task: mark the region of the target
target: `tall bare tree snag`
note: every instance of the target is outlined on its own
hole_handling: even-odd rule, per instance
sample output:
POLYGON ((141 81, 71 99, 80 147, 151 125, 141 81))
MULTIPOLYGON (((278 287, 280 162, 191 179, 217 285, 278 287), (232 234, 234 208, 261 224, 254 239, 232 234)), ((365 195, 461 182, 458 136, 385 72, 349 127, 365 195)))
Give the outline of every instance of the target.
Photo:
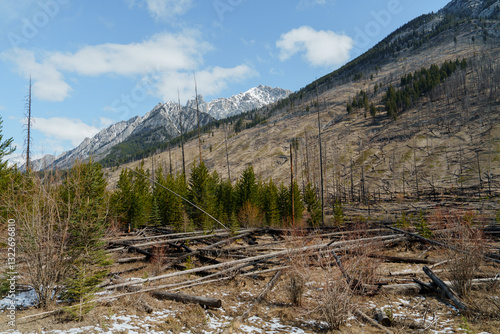
POLYGON ((416 141, 416 137, 414 137, 414 148, 413 152, 414 164, 415 180, 416 186, 417 199, 419 200, 419 190, 418 175, 416 159, 416 148, 417 150, 416 141))
POLYGON ((200 128, 200 124, 199 105, 197 87, 196 77, 194 74, 195 88, 196 107, 197 117, 197 128, 198 132, 199 152, 199 163, 203 162, 202 161, 202 154, 200 128))
POLYGON ((291 175, 291 183, 290 187, 291 197, 292 219, 292 226, 296 225, 295 224, 295 220, 294 193, 294 181, 293 162, 293 139, 292 142, 290 144, 290 155, 291 175))
POLYGON ((27 123, 26 125, 27 129, 26 146, 26 171, 30 171, 30 161, 31 139, 31 127, 32 123, 31 110, 32 99, 31 98, 31 94, 32 86, 31 77, 30 75, 29 87, 29 91, 26 104, 26 113, 25 115, 27 119, 27 123))
POLYGON ((309 158, 309 147, 308 132, 306 127, 305 132, 305 138, 306 148, 305 146, 306 152, 306 179, 307 183, 310 183, 310 177, 309 158))
POLYGON ((351 201, 355 202, 354 201, 354 189, 353 172, 353 160, 351 159, 350 169, 350 173, 351 189, 351 201))
POLYGON ((476 151, 477 163, 478 172, 479 182, 478 196, 481 197, 481 192, 483 185, 481 175, 481 169, 479 155, 479 151, 476 151))
POLYGON ((172 159, 171 154, 171 146, 170 141, 168 146, 169 156, 169 174, 172 175, 173 175, 172 159))
POLYGON ((227 139, 227 123, 224 123, 224 128, 225 140, 226 158, 228 173, 228 179, 230 183, 231 181, 230 167, 229 160, 228 152, 227 139))
POLYGON ((182 110, 180 102, 180 94, 178 89, 178 98, 179 116, 179 120, 180 130, 181 140, 182 160, 183 174, 185 180, 186 178, 186 170, 185 161, 184 142, 183 124, 182 121, 182 110))
POLYGON ((318 88, 316 84, 316 102, 318 121, 318 135, 319 147, 320 169, 320 180, 321 202, 321 226, 324 226, 324 187, 323 166, 322 146, 321 133, 321 128, 320 111, 318 95, 318 88))

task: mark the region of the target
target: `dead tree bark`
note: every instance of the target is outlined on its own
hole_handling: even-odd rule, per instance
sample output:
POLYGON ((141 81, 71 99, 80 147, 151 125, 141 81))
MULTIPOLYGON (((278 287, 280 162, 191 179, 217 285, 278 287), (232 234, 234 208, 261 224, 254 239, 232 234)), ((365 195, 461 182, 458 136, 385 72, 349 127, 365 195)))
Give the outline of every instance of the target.
MULTIPOLYGON (((381 236, 345 241, 331 241, 330 243, 317 245, 307 246, 294 249, 288 249, 267 254, 260 255, 233 261, 191 269, 180 272, 175 272, 163 275, 151 277, 143 279, 139 279, 119 285, 122 286, 131 285, 159 280, 179 276, 196 273, 196 272, 222 268, 227 267, 234 266, 245 263, 249 263, 262 260, 265 260, 278 257, 287 256, 301 252, 325 249, 331 247, 341 249, 354 248, 368 241, 388 241, 401 240, 401 235, 390 235, 386 236, 381 236)), ((119 287, 119 286, 115 286, 110 289, 119 287)), ((109 289, 108 287, 104 289, 109 289)))
POLYGON ((243 321, 248 317, 255 307, 258 304, 265 298, 268 292, 272 289, 279 279, 281 276, 282 272, 281 270, 276 272, 272 278, 268 283, 265 288, 259 295, 252 304, 242 315, 235 319, 239 322, 243 321))
POLYGON ((375 309, 374 317, 377 322, 386 327, 388 327, 392 325, 392 321, 389 318, 383 311, 379 309, 375 309))
POLYGON ((26 108, 27 108, 26 113, 27 122, 26 127, 27 127, 26 148, 26 171, 30 171, 30 154, 31 146, 30 148, 31 142, 31 127, 32 123, 31 110, 32 99, 31 98, 32 93, 31 92, 32 88, 31 77, 30 75, 29 87, 29 91, 27 99, 26 108))
POLYGON ((202 147, 201 143, 200 124, 199 105, 198 97, 197 86, 196 78, 194 75, 195 85, 195 95, 196 103, 197 123, 198 136, 199 148, 199 162, 201 165, 202 159, 202 147))
POLYGON ((188 295, 177 293, 172 293, 161 291, 152 291, 151 294, 154 297, 161 300, 173 300, 178 302, 198 304, 206 308, 220 308, 222 305, 222 301, 219 299, 203 297, 188 295))
POLYGON ((354 312, 355 315, 361 318, 365 321, 369 323, 373 326, 381 330, 385 333, 389 334, 393 334, 393 332, 384 327, 371 318, 367 315, 361 311, 356 309, 354 312))
POLYGON ((324 226, 324 186, 323 165, 322 143, 321 136, 321 129, 320 110, 318 96, 318 88, 316 84, 316 102, 318 121, 318 135, 319 147, 320 169, 320 181, 321 203, 321 226, 324 226))
POLYGON ((439 288, 437 291, 444 297, 450 299, 453 303, 459 310, 467 312, 469 309, 466 305, 462 303, 440 278, 433 273, 428 267, 424 266, 423 271, 430 277, 433 282, 435 286, 439 288))
POLYGON ((229 157, 228 153, 227 138, 227 125, 228 124, 224 123, 224 127, 225 141, 226 159, 227 163, 228 175, 228 179, 230 183, 231 181, 231 175, 230 170, 229 157))
POLYGON ((290 187, 291 197, 292 219, 292 226, 295 226, 295 212, 294 203, 295 205, 294 196, 294 184, 293 165, 293 143, 290 143, 290 154, 291 174, 291 183, 290 187))
POLYGON ((183 124, 182 121, 182 110, 180 102, 180 94, 178 89, 178 101, 179 113, 179 117, 181 141, 182 158, 183 174, 184 180, 186 180, 186 168, 185 161, 184 142, 183 124))
MULTIPOLYGON (((469 252, 464 250, 461 250, 455 247, 429 239, 426 238, 419 235, 396 228, 388 226, 386 227, 388 228, 399 233, 403 233, 407 235, 411 236, 421 241, 431 244, 450 249, 456 252, 464 253, 465 254, 469 254, 469 252)), ((483 256, 484 259, 492 262, 499 263, 500 263, 500 260, 486 256, 483 256)))

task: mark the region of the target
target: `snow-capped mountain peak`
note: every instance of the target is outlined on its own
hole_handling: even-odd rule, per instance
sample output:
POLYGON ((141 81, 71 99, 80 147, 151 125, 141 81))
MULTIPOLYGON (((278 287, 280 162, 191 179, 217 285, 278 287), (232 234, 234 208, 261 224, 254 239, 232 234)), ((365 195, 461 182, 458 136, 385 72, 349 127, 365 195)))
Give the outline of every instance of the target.
MULTIPOLYGON (((150 111, 143 116, 136 116, 126 121, 121 121, 102 130, 91 138, 85 138, 79 146, 62 154, 57 158, 49 157, 31 162, 35 170, 58 168, 68 168, 77 160, 84 160, 92 157, 95 161, 99 161, 107 155, 113 147, 133 136, 139 137, 144 136, 151 140, 159 140, 164 141, 180 136, 180 122, 179 115, 182 115, 183 130, 187 132, 195 129, 197 125, 196 112, 196 101, 188 101, 186 106, 182 108, 179 114, 179 104, 173 102, 159 103, 150 111)), ((228 98, 220 98, 207 103, 200 94, 198 98, 200 114, 200 124, 204 126, 215 119, 222 119, 261 107, 287 97, 292 91, 260 85, 247 91, 228 98)))

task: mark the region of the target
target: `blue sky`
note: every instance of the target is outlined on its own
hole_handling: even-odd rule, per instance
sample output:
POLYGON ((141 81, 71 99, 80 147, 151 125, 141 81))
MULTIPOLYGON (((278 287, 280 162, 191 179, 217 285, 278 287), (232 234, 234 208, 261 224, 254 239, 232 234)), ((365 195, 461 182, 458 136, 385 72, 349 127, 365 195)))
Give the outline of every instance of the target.
POLYGON ((13 137, 17 149, 15 159, 21 159, 24 143, 23 118, 30 74, 32 79, 32 113, 35 118, 32 155, 59 154, 78 145, 85 137, 89 137, 110 124, 146 113, 160 101, 177 100, 178 90, 183 104, 194 97, 193 73, 196 73, 199 92, 207 101, 240 93, 260 84, 289 89, 295 91, 346 63, 368 49, 397 28, 419 15, 436 11, 445 6, 448 0, 266 0, 22 0, 16 1, 0 0, 0 114, 3 119, 3 138, 13 137))

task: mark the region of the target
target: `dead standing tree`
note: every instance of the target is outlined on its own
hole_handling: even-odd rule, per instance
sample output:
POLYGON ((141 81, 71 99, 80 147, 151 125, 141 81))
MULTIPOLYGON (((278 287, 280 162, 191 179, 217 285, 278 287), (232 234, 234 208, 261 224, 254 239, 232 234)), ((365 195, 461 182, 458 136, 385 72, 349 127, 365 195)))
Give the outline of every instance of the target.
POLYGON ((178 89, 178 100, 179 116, 179 120, 180 132, 181 140, 182 160, 183 173, 184 181, 186 178, 186 171, 185 160, 184 141, 183 125, 182 120, 182 110, 180 102, 180 94, 178 89))
POLYGON ((203 162, 202 161, 202 153, 200 128, 200 124, 199 105, 197 87, 196 77, 194 74, 195 88, 195 95, 196 103, 197 123, 198 138, 199 146, 199 163, 203 162))
POLYGON ((29 86, 29 90, 26 103, 26 110, 25 114, 26 120, 26 129, 27 133, 26 140, 26 163, 25 167, 26 171, 30 171, 30 162, 31 140, 31 129, 33 120, 31 114, 31 107, 32 103, 31 94, 32 87, 31 76, 30 77, 29 86))

